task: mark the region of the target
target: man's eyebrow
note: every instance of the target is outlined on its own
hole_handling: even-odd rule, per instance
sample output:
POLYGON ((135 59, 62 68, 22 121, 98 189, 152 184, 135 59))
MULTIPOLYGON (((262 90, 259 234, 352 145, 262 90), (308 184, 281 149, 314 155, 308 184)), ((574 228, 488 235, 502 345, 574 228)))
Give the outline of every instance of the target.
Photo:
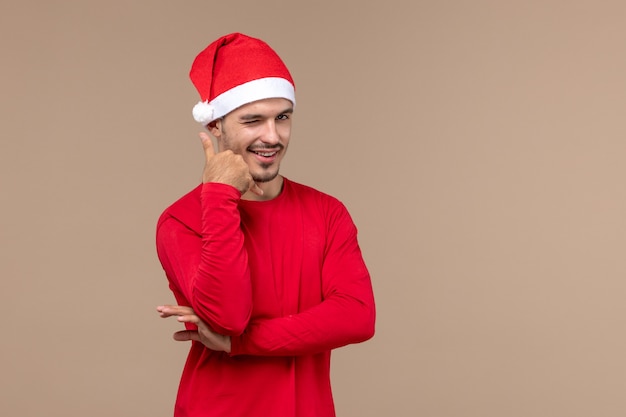
MULTIPOLYGON (((253 120, 263 118, 267 117, 266 116, 261 114, 244 114, 239 117, 239 119, 245 121, 249 120, 253 120)), ((291 107, 279 113, 279 115, 286 114, 292 114, 294 110, 293 111, 293 107, 291 107)))

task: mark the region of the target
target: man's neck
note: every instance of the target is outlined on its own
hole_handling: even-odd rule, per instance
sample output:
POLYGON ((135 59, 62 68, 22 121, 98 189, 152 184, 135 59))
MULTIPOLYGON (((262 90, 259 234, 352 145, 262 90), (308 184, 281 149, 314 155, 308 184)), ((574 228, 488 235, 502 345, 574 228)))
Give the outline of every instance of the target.
POLYGON ((265 201, 273 199, 277 197, 281 193, 283 186, 283 177, 280 175, 268 182, 262 183, 256 183, 263 191, 263 195, 259 195, 255 194, 250 191, 246 192, 242 197, 243 200, 258 201, 265 201))

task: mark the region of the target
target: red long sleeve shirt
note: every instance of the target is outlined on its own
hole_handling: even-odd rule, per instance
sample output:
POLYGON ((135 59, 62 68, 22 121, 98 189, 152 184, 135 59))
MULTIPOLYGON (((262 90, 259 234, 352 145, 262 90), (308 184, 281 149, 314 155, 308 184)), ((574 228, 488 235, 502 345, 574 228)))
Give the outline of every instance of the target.
POLYGON ((192 306, 198 316, 217 332, 231 336, 232 345, 231 354, 211 350, 193 341, 182 375, 175 408, 175 417, 268 417, 335 417, 329 374, 331 349, 369 339, 374 334, 375 310, 370 278, 357 242, 357 230, 345 207, 336 199, 313 189, 284 179, 283 190, 275 199, 263 202, 242 200, 238 191, 227 185, 211 183, 201 185, 169 207, 160 217, 157 228, 157 252, 178 304, 192 306))

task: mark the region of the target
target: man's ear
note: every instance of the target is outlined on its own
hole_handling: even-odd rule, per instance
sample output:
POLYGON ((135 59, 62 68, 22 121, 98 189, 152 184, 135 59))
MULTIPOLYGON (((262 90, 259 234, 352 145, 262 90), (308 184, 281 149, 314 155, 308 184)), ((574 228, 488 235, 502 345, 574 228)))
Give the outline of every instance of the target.
POLYGON ((222 131, 222 119, 220 118, 209 123, 206 127, 213 136, 218 139, 221 137, 222 131))

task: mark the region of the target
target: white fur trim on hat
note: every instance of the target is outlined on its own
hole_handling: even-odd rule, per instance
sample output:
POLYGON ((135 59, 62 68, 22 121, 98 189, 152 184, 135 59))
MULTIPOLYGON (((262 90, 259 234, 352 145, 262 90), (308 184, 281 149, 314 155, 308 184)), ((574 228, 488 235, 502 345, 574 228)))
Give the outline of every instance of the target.
POLYGON ((295 90, 293 84, 284 78, 276 77, 268 77, 250 81, 236 86, 214 98, 210 103, 199 101, 193 108, 193 116, 196 121, 205 125, 227 114, 241 106, 255 101, 270 98, 284 98, 291 101, 295 107, 295 90))
POLYGON ((215 119, 213 116, 214 111, 214 107, 206 101, 199 101, 193 108, 192 113, 195 120, 201 124, 206 125, 215 119))

